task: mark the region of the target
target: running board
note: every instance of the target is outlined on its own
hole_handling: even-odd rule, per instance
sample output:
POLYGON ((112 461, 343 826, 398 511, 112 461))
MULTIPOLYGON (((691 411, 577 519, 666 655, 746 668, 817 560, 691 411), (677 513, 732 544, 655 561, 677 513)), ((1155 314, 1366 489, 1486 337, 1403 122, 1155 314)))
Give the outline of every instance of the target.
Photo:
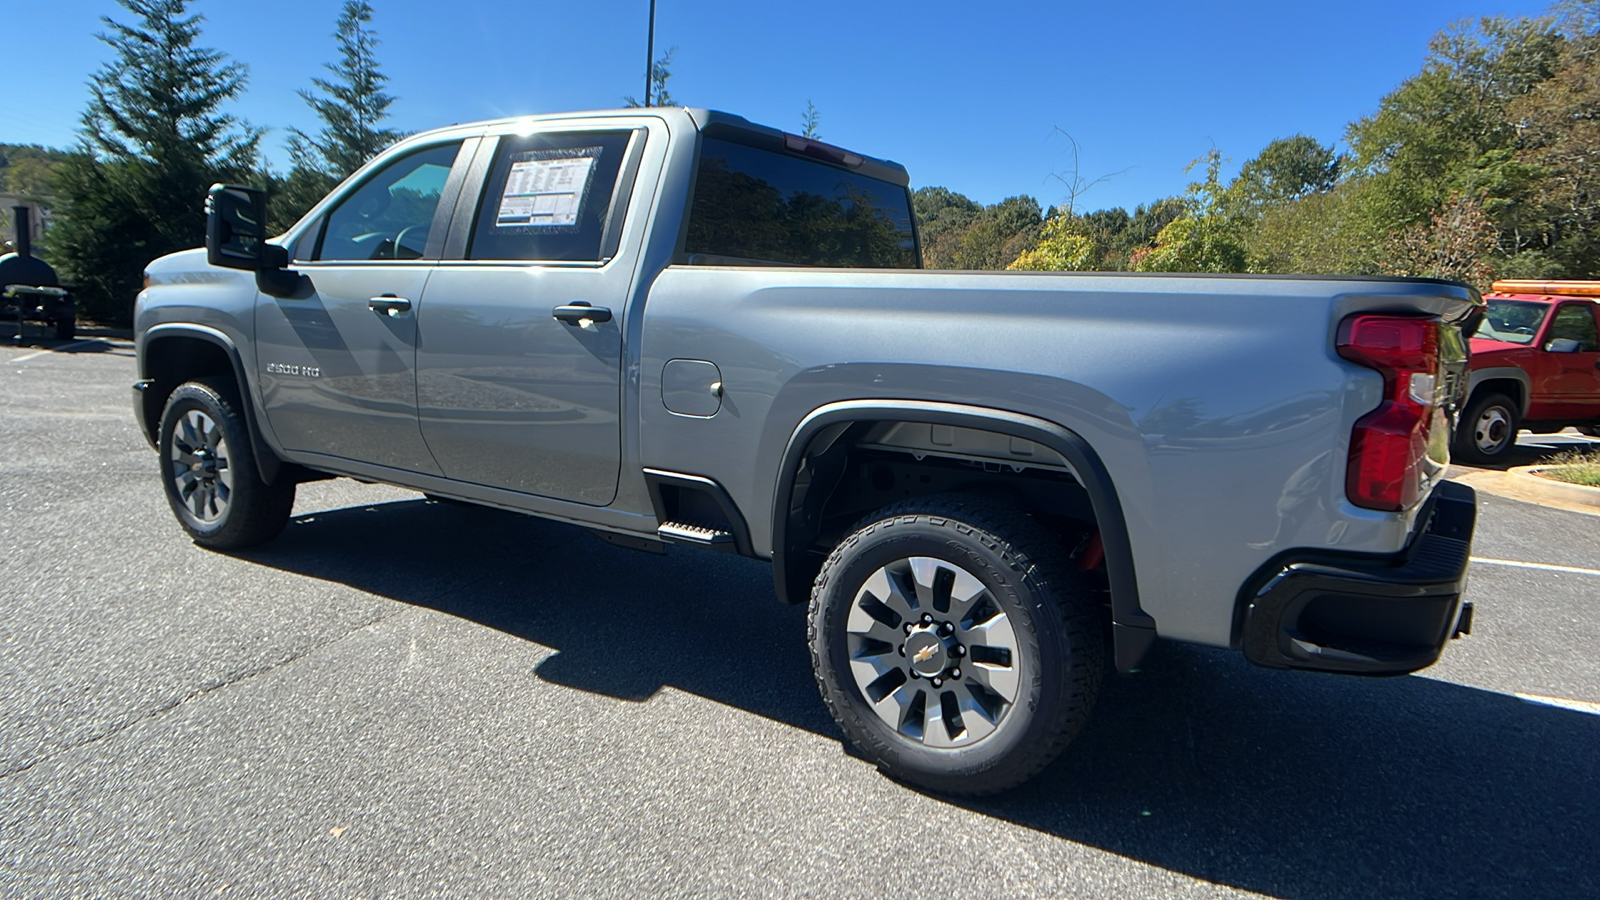
POLYGON ((657 532, 659 538, 664 541, 694 545, 723 552, 733 553, 737 551, 734 535, 730 532, 713 528, 685 523, 666 522, 659 525, 657 532))

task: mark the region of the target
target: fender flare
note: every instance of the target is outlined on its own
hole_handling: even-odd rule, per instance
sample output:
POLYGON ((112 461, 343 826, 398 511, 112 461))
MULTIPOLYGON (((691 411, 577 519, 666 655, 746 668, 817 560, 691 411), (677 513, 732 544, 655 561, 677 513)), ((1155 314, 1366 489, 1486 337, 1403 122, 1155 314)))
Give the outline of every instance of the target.
POLYGON ((236 383, 257 470, 262 480, 269 484, 274 484, 284 471, 284 463, 264 440, 246 373, 237 346, 226 333, 212 327, 189 323, 170 323, 153 326, 140 335, 136 349, 141 377, 146 375, 145 366, 149 346, 156 340, 178 337, 202 340, 221 348, 232 367, 236 383))
POLYGON ((804 548, 790 546, 790 502, 801 458, 814 437, 830 426, 861 421, 892 420, 974 428, 1004 434, 1041 444, 1062 455, 1073 467, 1090 498, 1104 548, 1108 580, 1110 584, 1115 658, 1119 671, 1134 669, 1156 636, 1154 620, 1140 607, 1131 541, 1116 488, 1100 456, 1080 435, 1055 423, 1024 414, 970 405, 903 400, 859 400, 828 404, 813 411, 796 426, 782 454, 773 501, 772 559, 775 588, 781 601, 788 603, 802 602, 804 586, 792 583, 798 573, 791 573, 789 560, 804 548))
POLYGON ((1506 380, 1518 382, 1522 390, 1519 413, 1525 419, 1531 403, 1531 379, 1525 370, 1514 366, 1502 366, 1473 370, 1469 375, 1467 391, 1468 402, 1482 383, 1494 380, 1506 380))

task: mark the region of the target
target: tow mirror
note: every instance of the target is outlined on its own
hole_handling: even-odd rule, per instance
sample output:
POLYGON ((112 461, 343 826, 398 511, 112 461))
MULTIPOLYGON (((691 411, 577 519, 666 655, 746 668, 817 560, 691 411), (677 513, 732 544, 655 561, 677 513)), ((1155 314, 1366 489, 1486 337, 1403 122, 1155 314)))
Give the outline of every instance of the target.
POLYGON ((243 186, 215 184, 209 190, 205 206, 207 217, 206 244, 208 263, 215 266, 257 272, 283 268, 289 262, 285 248, 267 243, 266 196, 262 190, 243 186))
POLYGON ((1559 338, 1550 341, 1545 345, 1545 350, 1552 353, 1575 353, 1579 351, 1581 345, 1578 340, 1567 338, 1559 338))

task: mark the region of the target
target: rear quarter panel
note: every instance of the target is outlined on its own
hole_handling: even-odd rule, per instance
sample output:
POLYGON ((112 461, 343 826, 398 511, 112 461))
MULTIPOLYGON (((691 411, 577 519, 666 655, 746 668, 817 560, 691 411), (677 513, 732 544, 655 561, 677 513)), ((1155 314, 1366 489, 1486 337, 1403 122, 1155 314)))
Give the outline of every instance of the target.
POLYGON ((649 292, 640 353, 641 462, 647 466, 703 475, 719 480, 747 516, 756 552, 770 554, 776 469, 794 430, 815 408, 843 400, 892 399, 958 403, 1036 416, 1076 432, 1099 454, 1111 476, 1126 518, 1142 603, 1163 636, 1223 646, 1232 642, 1233 607, 1242 583, 1271 556, 1295 546, 1386 552, 1402 547, 1415 516, 1358 510, 1345 500, 1344 475, 1351 424, 1380 401, 1381 378, 1336 356, 1332 345, 1338 320, 1358 310, 1454 310, 1470 292, 1433 283, 1230 277, 673 267, 662 272, 649 292), (674 415, 660 402, 663 364, 677 358, 709 360, 721 368, 723 407, 709 419, 674 415))

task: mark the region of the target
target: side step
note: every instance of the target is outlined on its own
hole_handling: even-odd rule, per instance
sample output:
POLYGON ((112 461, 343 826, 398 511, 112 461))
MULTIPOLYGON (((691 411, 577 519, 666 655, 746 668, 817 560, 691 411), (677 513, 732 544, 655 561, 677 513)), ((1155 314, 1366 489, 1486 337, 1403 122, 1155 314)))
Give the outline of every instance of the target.
POLYGON ((666 522, 658 525, 658 537, 664 541, 687 544, 730 553, 737 552, 734 535, 729 531, 687 523, 673 522, 666 522))

